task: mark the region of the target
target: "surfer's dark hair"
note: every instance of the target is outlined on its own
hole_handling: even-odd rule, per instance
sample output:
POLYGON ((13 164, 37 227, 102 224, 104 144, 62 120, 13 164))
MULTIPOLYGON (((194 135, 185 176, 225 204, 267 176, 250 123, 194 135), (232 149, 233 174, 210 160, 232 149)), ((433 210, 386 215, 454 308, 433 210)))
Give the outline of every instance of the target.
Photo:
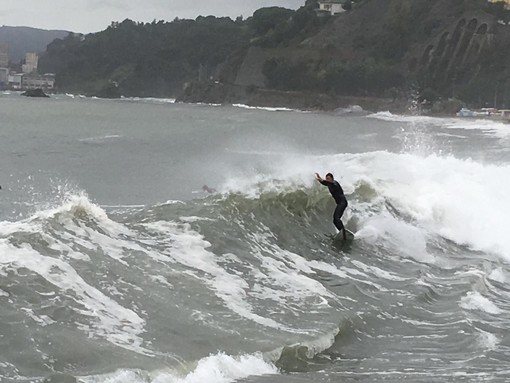
POLYGON ((328 173, 327 175, 326 173, 326 178, 329 177, 330 177, 334 179, 334 177, 332 173, 328 173))

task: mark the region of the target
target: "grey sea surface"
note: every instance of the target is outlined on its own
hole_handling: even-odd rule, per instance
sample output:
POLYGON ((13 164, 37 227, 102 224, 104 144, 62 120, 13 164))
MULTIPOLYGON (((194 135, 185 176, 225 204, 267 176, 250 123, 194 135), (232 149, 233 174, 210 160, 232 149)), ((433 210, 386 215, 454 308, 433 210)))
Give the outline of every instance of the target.
POLYGON ((337 114, 235 106, 175 104, 170 100, 144 99, 101 100, 57 94, 49 99, 27 99, 13 92, 0 95, 0 382, 7 382, 171 383, 218 382, 507 382, 510 378, 510 244, 507 222, 510 211, 510 125, 492 121, 393 115, 389 113, 337 114), (353 242, 332 241, 334 202, 326 188, 314 181, 314 172, 332 172, 344 188, 349 204, 343 220, 355 234, 353 242))

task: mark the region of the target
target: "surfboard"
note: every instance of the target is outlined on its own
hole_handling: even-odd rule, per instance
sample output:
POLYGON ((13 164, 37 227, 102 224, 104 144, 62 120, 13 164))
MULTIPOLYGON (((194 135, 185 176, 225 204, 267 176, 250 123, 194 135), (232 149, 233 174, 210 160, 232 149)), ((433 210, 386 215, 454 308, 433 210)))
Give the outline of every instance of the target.
POLYGON ((345 240, 342 232, 338 232, 337 234, 326 234, 326 236, 334 242, 345 242, 354 240, 355 236, 354 233, 349 230, 344 228, 346 236, 345 240))

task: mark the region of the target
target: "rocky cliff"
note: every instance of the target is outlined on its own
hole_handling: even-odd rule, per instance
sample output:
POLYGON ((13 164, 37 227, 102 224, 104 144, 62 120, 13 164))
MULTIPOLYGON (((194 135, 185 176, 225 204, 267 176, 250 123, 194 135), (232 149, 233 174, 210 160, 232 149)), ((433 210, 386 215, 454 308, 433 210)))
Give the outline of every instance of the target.
MULTIPOLYGON (((239 87, 250 87, 250 94, 255 94, 261 90, 302 93, 305 100, 311 93, 333 101, 318 104, 328 105, 348 96, 364 98, 406 99, 397 104, 402 105, 414 91, 423 103, 457 97, 477 106, 492 105, 496 91, 498 107, 510 107, 510 12, 483 0, 365 0, 358 3, 352 10, 334 17, 315 33, 300 40, 277 46, 252 46, 247 49, 240 65, 223 67, 223 74, 219 77, 233 79, 222 85, 225 100, 239 95, 239 87)), ((194 85, 186 89, 183 99, 200 99, 200 89, 194 85)))

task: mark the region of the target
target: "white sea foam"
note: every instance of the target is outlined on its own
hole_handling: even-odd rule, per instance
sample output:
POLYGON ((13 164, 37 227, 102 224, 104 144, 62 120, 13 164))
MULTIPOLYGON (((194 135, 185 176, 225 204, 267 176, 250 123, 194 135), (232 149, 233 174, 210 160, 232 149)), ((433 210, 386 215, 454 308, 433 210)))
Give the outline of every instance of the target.
POLYGON ((398 252, 401 256, 410 257, 420 262, 435 263, 436 259, 427 252, 426 233, 412 224, 400 220, 384 212, 378 215, 370 216, 364 219, 362 229, 357 232, 356 236, 361 239, 366 239, 372 242, 387 243, 391 245, 394 250, 398 252))
POLYGON ((510 137, 510 129, 508 124, 500 121, 488 120, 467 120, 455 119, 452 121, 446 122, 445 127, 452 129, 477 130, 494 135, 495 136, 502 139, 506 139, 510 137))
MULTIPOLYGON (((93 337, 101 337, 116 345, 141 353, 150 354, 149 350, 145 349, 140 335, 144 332, 145 321, 130 307, 125 307, 109 297, 121 294, 114 286, 102 286, 109 292, 109 296, 87 283, 71 265, 70 260, 90 261, 90 257, 82 250, 89 250, 91 254, 109 257, 125 266, 129 264, 124 258, 132 251, 144 254, 162 263, 168 263, 171 259, 152 248, 153 243, 148 243, 142 248, 143 239, 139 241, 138 233, 117 222, 112 221, 100 207, 94 204, 84 195, 69 195, 61 205, 51 209, 39 211, 29 218, 18 222, 0 222, 0 275, 5 268, 12 269, 26 268, 39 275, 60 289, 63 294, 72 293, 78 305, 73 309, 80 315, 88 316, 87 320, 76 323, 78 329, 93 337), (61 255, 57 258, 38 252, 27 243, 20 245, 11 244, 11 239, 19 233, 25 233, 39 236, 52 252, 61 255), (58 230, 52 229, 55 224, 58 230)), ((51 318, 39 315, 31 311, 25 313, 41 326, 51 324, 51 318)), ((137 285, 130 288, 138 289, 137 285)), ((157 281, 163 283, 163 278, 157 281)))
POLYGON ((288 112, 303 112, 301 111, 296 109, 292 109, 284 107, 268 107, 254 106, 250 106, 243 104, 233 104, 234 107, 243 108, 243 109, 260 110, 275 112, 283 112, 281 111, 288 112))
MULTIPOLYGON (((123 260, 126 248, 138 250, 144 250, 131 241, 124 241, 122 237, 133 237, 136 235, 125 226, 110 220, 105 211, 100 207, 90 202, 86 195, 68 195, 62 205, 52 209, 38 211, 29 219, 22 222, 25 223, 24 230, 38 232, 41 224, 48 220, 56 218, 61 225, 66 228, 66 232, 58 233, 61 238, 66 240, 67 243, 77 243, 86 248, 93 249, 98 247, 103 248, 105 254, 118 261, 126 265, 127 263, 123 260), (75 221, 77 217, 93 220, 101 230, 85 225, 81 225, 75 221)), ((51 248, 65 252, 71 255, 75 254, 75 258, 80 258, 79 254, 75 253, 69 245, 61 241, 57 242, 52 238, 46 237, 50 244, 51 248)))
MULTIPOLYGON (((260 266, 246 265, 254 281, 252 285, 248 285, 246 272, 240 273, 223 268, 218 262, 226 258, 215 255, 208 250, 210 244, 198 233, 192 230, 188 223, 152 222, 143 225, 150 231, 162 234, 162 241, 167 241, 168 249, 164 252, 169 258, 196 272, 195 276, 208 285, 230 310, 245 318, 268 327, 275 328, 293 333, 316 333, 322 330, 314 327, 305 330, 302 326, 297 327, 293 324, 282 323, 268 315, 257 313, 253 302, 272 300, 286 310, 302 312, 301 305, 306 304, 306 311, 329 310, 328 300, 335 299, 334 295, 319 282, 307 275, 315 273, 314 269, 321 269, 346 275, 329 264, 315 261, 308 264, 304 258, 273 245, 267 237, 271 235, 268 231, 254 232, 250 235, 251 255, 260 260, 260 266)), ((226 254, 228 259, 240 262, 234 254, 226 254)))
POLYGON ((392 273, 374 266, 369 266, 359 261, 353 260, 352 263, 354 265, 360 269, 373 274, 381 278, 383 278, 392 281, 405 281, 410 279, 400 277, 392 273))
MULTIPOLYGON (((25 268, 39 275, 58 288, 63 292, 72 291, 80 308, 76 308, 77 313, 89 317, 89 324, 77 323, 78 328, 91 336, 104 338, 116 345, 135 351, 144 353, 148 352, 142 346, 143 341, 139 336, 144 330, 145 321, 130 309, 122 306, 95 288, 86 283, 78 273, 67 263, 62 260, 42 255, 28 245, 17 247, 10 244, 3 238, 0 242, 0 268, 8 267, 17 269, 25 268)), ((28 311, 29 316, 41 325, 47 325, 53 323, 51 318, 38 316, 28 311)))
POLYGON ((287 331, 294 332, 292 329, 272 319, 256 314, 252 306, 247 299, 248 284, 245 279, 222 268, 217 262, 214 254, 207 250, 211 245, 198 233, 192 230, 189 224, 181 224, 161 221, 143 224, 150 231, 163 234, 168 240, 170 247, 166 253, 169 258, 192 269, 206 273, 205 277, 196 276, 210 286, 218 297, 223 300, 226 306, 241 317, 251 320, 262 325, 287 331))
POLYGON ((500 339, 494 334, 482 330, 478 330, 479 334, 478 335, 478 339, 481 346, 485 349, 489 351, 493 351, 497 349, 498 344, 500 343, 500 339))
POLYGON ((421 259, 432 261, 426 250, 426 240, 429 233, 445 237, 460 244, 468 245, 474 249, 498 254, 510 260, 510 241, 505 223, 510 215, 510 164, 485 164, 468 159, 459 159, 452 156, 401 154, 382 152, 373 153, 294 157, 290 160, 283 159, 273 164, 270 172, 245 175, 234 174, 226 181, 220 190, 246 193, 248 197, 257 198, 262 192, 292 190, 305 187, 316 187, 313 174, 317 171, 332 171, 343 187, 351 202, 346 214, 350 214, 349 209, 357 209, 357 218, 361 219, 359 236, 376 239, 384 235, 397 236, 395 244, 411 247, 408 251, 421 259), (361 182, 368 184, 378 194, 367 202, 355 203, 350 196, 361 182), (397 217, 382 213, 378 218, 373 212, 374 206, 383 205, 387 200, 396 208, 397 217), (388 233, 380 232, 385 229, 388 233))
POLYGON ((267 233, 252 233, 251 250, 253 255, 261 260, 263 272, 259 274, 258 279, 259 283, 265 280, 267 282, 262 285, 271 286, 270 291, 259 286, 262 291, 261 298, 270 298, 281 303, 288 299, 292 299, 296 301, 305 301, 310 298, 322 297, 331 298, 332 294, 319 282, 305 275, 305 272, 311 273, 315 273, 311 267, 304 262, 300 262, 297 258, 304 259, 271 243, 267 237, 267 233), (287 264, 292 261, 292 268, 287 264), (266 256, 271 253, 271 257, 266 256), (281 287, 275 289, 276 286, 281 287))
POLYGON ((148 97, 144 98, 140 97, 134 97, 130 98, 126 97, 122 97, 121 100, 135 102, 153 103, 158 104, 173 104, 177 101, 176 100, 175 98, 160 98, 148 97))
POLYGON ((496 315, 501 314, 501 310, 492 302, 487 298, 482 295, 478 292, 468 292, 467 295, 462 298, 460 304, 461 307, 467 310, 473 310, 482 311, 491 314, 496 315))
POLYGON ((420 123, 436 123, 438 124, 443 123, 445 119, 433 117, 426 116, 400 115, 394 114, 388 111, 384 111, 368 115, 367 118, 375 119, 392 122, 420 123))
POLYGON ((190 105, 202 106, 217 107, 222 107, 223 105, 224 104, 213 103, 209 103, 200 102, 191 104, 190 105))
POLYGON ((489 279, 491 279, 497 282, 502 283, 506 283, 507 279, 506 273, 505 273, 501 267, 498 268, 493 270, 492 270, 490 274, 489 275, 489 279))
POLYGON ((506 138, 510 137, 510 130, 508 124, 497 120, 483 119, 449 118, 444 118, 424 116, 402 115, 398 115, 387 112, 380 112, 366 116, 369 118, 392 122, 400 122, 410 124, 418 124, 438 126, 444 128, 453 129, 476 130, 491 134, 500 138, 506 138))
POLYGON ((279 373, 274 365, 264 361, 261 355, 246 355, 238 357, 234 357, 223 354, 218 354, 200 360, 195 370, 187 375, 182 376, 171 374, 163 374, 155 378, 152 383, 200 383, 204 382, 219 383, 228 383, 251 376, 258 376, 279 373))
MULTIPOLYGON (((478 250, 498 253, 506 257, 510 255, 510 245, 504 223, 510 212, 510 197, 507 192, 510 185, 510 165, 485 165, 469 160, 460 160, 453 157, 441 157, 434 155, 423 158, 411 155, 397 155, 385 153, 374 154, 367 172, 376 182, 378 192, 393 203, 398 209, 413 218, 416 224, 459 243, 468 244, 478 250)), ((363 156, 363 162, 371 156, 363 156)))
POLYGON ((106 135, 90 137, 86 138, 80 139, 77 141, 84 142, 103 142, 117 139, 122 137, 122 136, 115 134, 109 134, 111 135, 106 135))
POLYGON ((81 377, 79 380, 85 383, 205 383, 229 383, 252 376, 259 376, 273 374, 277 374, 278 370, 272 363, 266 362, 260 354, 235 356, 230 356, 220 352, 219 354, 206 357, 200 360, 190 372, 173 370, 159 371, 149 373, 138 370, 121 370, 109 375, 86 377, 81 377))
POLYGON ((57 323, 53 319, 46 315, 38 315, 34 313, 32 309, 26 308, 24 308, 20 310, 24 312, 25 312, 27 316, 28 316, 36 322, 42 327, 45 327, 52 324, 57 323))

